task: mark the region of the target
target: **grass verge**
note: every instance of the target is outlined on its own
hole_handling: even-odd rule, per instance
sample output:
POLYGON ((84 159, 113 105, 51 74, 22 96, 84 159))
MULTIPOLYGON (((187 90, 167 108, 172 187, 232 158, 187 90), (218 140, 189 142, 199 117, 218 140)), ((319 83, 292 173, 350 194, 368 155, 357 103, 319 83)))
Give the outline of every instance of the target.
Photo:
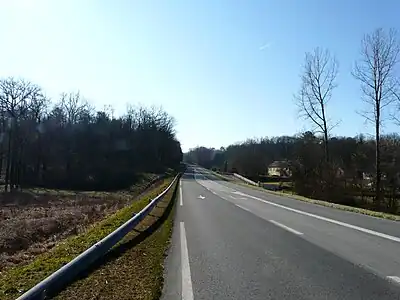
MULTIPOLYGON (((257 186, 251 185, 241 181, 235 181, 237 184, 264 192, 284 197, 286 197, 305 202, 323 206, 342 210, 366 215, 375 217, 385 219, 396 221, 400 221, 400 216, 392 214, 376 211, 350 206, 333 203, 321 200, 313 199, 283 191, 274 191, 270 190, 257 186)), ((216 172, 210 171, 213 175, 227 181, 233 181, 216 172)), ((279 185, 279 182, 266 182, 266 184, 279 185)))
MULTIPOLYGON (((10 268, 0 273, 0 298, 5 300, 14 299, 65 264, 96 242, 110 233, 132 217, 133 213, 138 212, 149 203, 149 201, 161 192, 171 182, 172 178, 168 178, 163 180, 162 184, 142 194, 141 198, 130 205, 120 210, 90 227, 84 232, 76 236, 70 237, 61 242, 51 250, 36 257, 31 263, 10 268)), ((78 298, 82 299, 81 294, 78 298)))
POLYGON ((288 188, 291 188, 292 184, 291 182, 263 182, 263 184, 275 186, 280 186, 288 188))
POLYGON ((136 182, 129 189, 113 191, 73 191, 38 188, 32 188, 6 193, 0 192, 0 273, 6 269, 20 265, 25 265, 32 261, 40 254, 47 252, 65 238, 82 233, 90 225, 100 221, 124 207, 139 199, 141 194, 162 183, 157 174, 141 174, 136 177, 136 182))
MULTIPOLYGON (((313 199, 298 195, 282 191, 276 191, 268 190, 258 186, 254 186, 244 182, 236 181, 234 182, 243 186, 258 190, 263 192, 272 194, 283 197, 286 197, 297 200, 322 206, 338 209, 346 211, 351 212, 362 214, 374 217, 396 221, 400 221, 400 216, 392 214, 376 211, 350 206, 339 204, 329 202, 321 200, 313 199)), ((226 179, 222 175, 215 172, 211 172, 216 176, 224 180, 231 181, 226 179)), ((273 183, 268 182, 269 185, 273 183)))
POLYGON ((225 181, 232 181, 232 178, 230 178, 219 173, 211 170, 208 170, 211 172, 209 173, 225 181))
POLYGON ((243 183, 238 183, 241 185, 262 191, 263 192, 272 194, 284 197, 286 197, 305 202, 323 206, 342 210, 366 215, 396 221, 400 221, 400 216, 371 210, 355 207, 338 204, 320 200, 313 199, 294 194, 290 194, 286 192, 274 191, 268 190, 261 187, 254 186, 243 183))
POLYGON ((137 299, 150 300, 157 299, 161 296, 163 281, 163 274, 165 254, 167 250, 172 232, 173 222, 173 213, 171 213, 173 208, 176 191, 174 186, 163 200, 156 207, 139 225, 136 229, 126 236, 120 244, 115 247, 105 256, 103 260, 92 268, 78 280, 58 295, 55 299, 123 299, 137 299))

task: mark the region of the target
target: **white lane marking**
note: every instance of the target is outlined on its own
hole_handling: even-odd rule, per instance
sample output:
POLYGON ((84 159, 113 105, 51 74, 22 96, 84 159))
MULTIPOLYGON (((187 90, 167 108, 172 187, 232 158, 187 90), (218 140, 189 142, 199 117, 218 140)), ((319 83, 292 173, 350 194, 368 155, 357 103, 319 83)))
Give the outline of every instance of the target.
POLYGON ((383 238, 396 242, 400 242, 400 238, 395 236, 393 236, 372 230, 339 221, 324 217, 310 213, 295 209, 291 208, 275 203, 266 200, 253 196, 245 194, 240 192, 236 192, 235 194, 239 194, 271 205, 290 211, 300 214, 315 218, 321 220, 338 225, 356 230, 362 232, 383 238))
POLYGON ((198 171, 196 169, 196 172, 194 172, 194 178, 198 184, 202 185, 205 188, 211 191, 210 188, 210 183, 214 188, 217 186, 218 186, 221 192, 234 192, 235 190, 224 185, 222 185, 212 180, 211 180, 198 171), (201 174, 202 178, 199 178, 199 174, 201 174))
POLYGON ((209 188, 205 186, 202 186, 205 188, 210 192, 214 194, 215 195, 217 195, 214 191, 209 188))
POLYGON ((396 276, 387 276, 387 280, 388 278, 389 280, 398 284, 400 284, 400 277, 396 276))
POLYGON ((181 180, 179 185, 180 197, 180 206, 183 206, 183 200, 182 193, 182 189, 181 180))
POLYGON ((249 209, 237 204, 235 204, 236 206, 246 211, 251 212, 249 209))
POLYGON ((282 228, 297 235, 303 235, 303 233, 289 227, 278 222, 273 220, 269 220, 269 222, 273 223, 273 224, 282 228))
POLYGON ((180 222, 180 229, 181 251, 181 259, 182 281, 182 300, 193 300, 193 293, 191 277, 189 261, 188 249, 187 244, 184 222, 180 222))
MULTIPOLYGON (((213 194, 218 196, 217 193, 210 189, 210 188, 199 183, 201 185, 210 192, 213 193, 213 194)), ((200 197, 201 196, 202 197, 204 196, 201 195, 200 194, 199 199, 200 197)), ((202 198, 200 199, 205 199, 203 198, 202 198)))
POLYGON ((235 197, 231 195, 230 194, 230 198, 237 200, 247 200, 247 198, 245 197, 235 197))

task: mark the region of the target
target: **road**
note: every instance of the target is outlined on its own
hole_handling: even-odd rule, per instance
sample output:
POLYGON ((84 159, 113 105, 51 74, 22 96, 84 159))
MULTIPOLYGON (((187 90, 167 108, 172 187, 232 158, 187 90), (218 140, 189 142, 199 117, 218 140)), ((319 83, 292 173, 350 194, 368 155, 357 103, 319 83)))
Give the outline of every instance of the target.
POLYGON ((232 183, 219 180, 202 168, 192 167, 182 176, 171 247, 166 263, 163 300, 234 299, 380 299, 400 299, 400 223, 385 220, 306 203, 284 197, 277 196, 232 183))

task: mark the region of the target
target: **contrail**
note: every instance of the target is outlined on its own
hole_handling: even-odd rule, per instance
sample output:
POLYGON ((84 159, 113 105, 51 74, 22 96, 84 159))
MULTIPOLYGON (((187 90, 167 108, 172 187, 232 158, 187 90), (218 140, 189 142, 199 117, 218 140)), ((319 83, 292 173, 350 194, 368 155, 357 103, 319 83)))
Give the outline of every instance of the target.
POLYGON ((270 47, 272 44, 271 42, 265 44, 264 45, 259 47, 260 52, 261 51, 270 47))

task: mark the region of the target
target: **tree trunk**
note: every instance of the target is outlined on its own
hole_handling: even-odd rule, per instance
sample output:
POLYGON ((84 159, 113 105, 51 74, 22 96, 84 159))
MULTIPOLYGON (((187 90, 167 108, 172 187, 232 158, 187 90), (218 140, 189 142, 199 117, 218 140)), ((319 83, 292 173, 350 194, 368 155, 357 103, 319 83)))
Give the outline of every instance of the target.
POLYGON ((4 157, 3 146, 1 143, 0 148, 0 177, 1 179, 1 175, 3 174, 3 161, 4 157))
POLYGON ((376 192, 375 199, 375 205, 377 209, 379 209, 381 205, 382 196, 381 189, 381 178, 380 157, 380 109, 377 109, 376 116, 376 146, 376 158, 375 156, 376 163, 376 177, 375 194, 376 192))
POLYGON ((10 128, 9 133, 8 141, 7 158, 6 166, 5 183, 5 187, 4 189, 7 193, 10 182, 10 178, 11 160, 11 149, 12 141, 11 143, 12 137, 12 131, 10 128))
POLYGON ((10 170, 10 189, 11 191, 15 189, 16 186, 17 170, 18 155, 16 147, 14 142, 12 146, 13 146, 11 151, 12 153, 11 165, 10 170))
POLYGON ((325 160, 328 164, 329 160, 329 156, 328 141, 328 131, 326 119, 325 112, 325 108, 323 103, 325 102, 321 101, 321 109, 323 122, 324 134, 324 144, 325 156, 325 160))
POLYGON ((17 156, 16 167, 16 175, 15 182, 17 187, 22 190, 22 181, 24 173, 23 167, 24 165, 23 160, 24 162, 24 147, 25 146, 21 145, 18 153, 20 154, 17 156))

